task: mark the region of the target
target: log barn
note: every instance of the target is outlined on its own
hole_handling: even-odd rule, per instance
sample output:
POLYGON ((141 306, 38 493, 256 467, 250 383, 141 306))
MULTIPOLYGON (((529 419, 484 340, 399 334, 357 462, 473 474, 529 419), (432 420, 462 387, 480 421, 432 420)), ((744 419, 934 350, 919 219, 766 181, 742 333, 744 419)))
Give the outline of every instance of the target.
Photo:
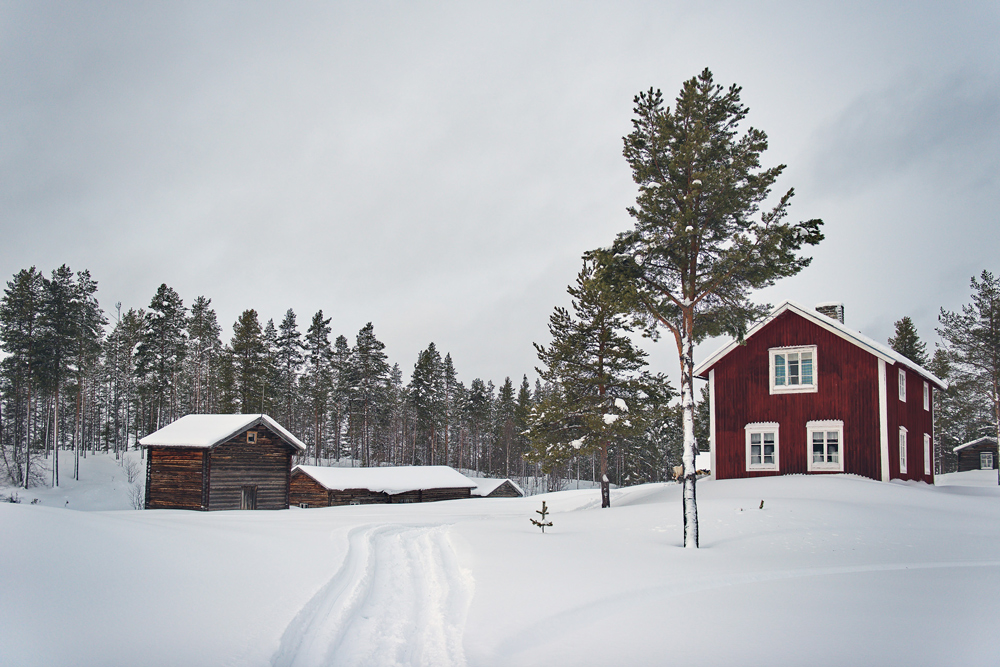
POLYGON ((711 469, 717 479, 799 473, 804 474, 852 473, 878 480, 903 479, 933 483, 933 391, 946 388, 945 383, 913 361, 843 325, 843 304, 820 304, 815 311, 787 301, 748 331, 743 345, 733 341, 710 356, 695 369, 695 375, 709 382, 711 469))
POLYGON ((290 489, 291 504, 303 507, 320 507, 361 504, 413 503, 468 498, 476 484, 449 466, 409 466, 354 468, 299 465, 292 471, 290 489))
POLYGON ((957 456, 957 472, 964 472, 974 470, 989 470, 996 469, 998 464, 998 448, 996 438, 987 436, 959 445, 953 449, 957 456))
POLYGON ((488 497, 492 498, 503 497, 524 497, 523 491, 516 483, 509 479, 499 479, 475 477, 468 477, 476 484, 476 488, 472 490, 472 497, 488 497))
POLYGON ((140 445, 147 449, 145 509, 235 510, 242 509, 287 509, 289 505, 290 473, 293 455, 307 450, 303 443, 267 415, 224 415, 192 414, 181 418, 140 440, 140 445))

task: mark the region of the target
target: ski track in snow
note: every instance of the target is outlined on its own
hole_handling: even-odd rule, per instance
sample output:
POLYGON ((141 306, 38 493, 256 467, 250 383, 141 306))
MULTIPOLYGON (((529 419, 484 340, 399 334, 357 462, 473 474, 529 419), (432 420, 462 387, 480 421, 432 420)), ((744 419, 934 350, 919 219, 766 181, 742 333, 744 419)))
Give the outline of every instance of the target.
POLYGON ((464 626, 474 587, 472 574, 460 566, 450 540, 448 526, 379 525, 355 528, 349 535, 349 549, 341 568, 300 611, 286 629, 272 663, 276 667, 311 667, 321 665, 352 666, 462 666, 466 664, 463 645, 464 626))

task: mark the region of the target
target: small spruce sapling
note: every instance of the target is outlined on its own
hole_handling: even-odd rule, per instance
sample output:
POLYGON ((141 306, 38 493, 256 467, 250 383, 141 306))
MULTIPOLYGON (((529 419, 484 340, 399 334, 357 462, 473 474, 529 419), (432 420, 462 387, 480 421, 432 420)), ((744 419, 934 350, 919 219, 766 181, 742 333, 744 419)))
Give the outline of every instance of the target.
POLYGON ((541 528, 543 535, 546 527, 552 527, 553 523, 551 521, 545 522, 546 516, 549 512, 547 509, 546 503, 543 499, 541 511, 537 510, 535 511, 542 516, 540 521, 533 518, 530 519, 533 524, 541 528))

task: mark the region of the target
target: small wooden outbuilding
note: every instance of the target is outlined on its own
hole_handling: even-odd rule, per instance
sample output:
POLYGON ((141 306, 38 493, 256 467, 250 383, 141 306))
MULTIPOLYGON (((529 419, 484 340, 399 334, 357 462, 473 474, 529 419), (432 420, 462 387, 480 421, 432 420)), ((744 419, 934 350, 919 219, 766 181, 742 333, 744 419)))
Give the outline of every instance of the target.
POLYGON ((524 496, 523 490, 514 482, 509 479, 500 479, 473 477, 468 478, 477 485, 472 491, 472 497, 488 497, 492 498, 503 497, 511 498, 524 496))
POLYGON ((265 414, 223 415, 192 414, 184 417, 141 439, 140 443, 148 452, 145 501, 145 509, 229 510, 236 509, 287 509, 289 505, 290 473, 293 454, 304 452, 307 446, 265 414))
POLYGON ((410 503, 469 498, 476 484, 454 469, 446 466, 412 466, 353 468, 298 465, 292 471, 290 489, 290 502, 301 507, 321 507, 356 504, 397 503, 410 503))
POLYGON ((974 470, 987 470, 996 469, 998 464, 998 448, 996 438, 987 436, 959 445, 953 449, 957 456, 958 472, 964 472, 974 470))

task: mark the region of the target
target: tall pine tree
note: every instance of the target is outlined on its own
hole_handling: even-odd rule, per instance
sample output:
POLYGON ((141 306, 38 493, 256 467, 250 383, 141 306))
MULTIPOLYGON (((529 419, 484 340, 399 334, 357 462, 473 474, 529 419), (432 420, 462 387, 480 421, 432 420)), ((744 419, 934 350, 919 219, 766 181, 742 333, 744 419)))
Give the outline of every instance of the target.
POLYGON ((673 109, 665 105, 661 91, 651 89, 635 97, 633 132, 624 138, 624 154, 639 190, 635 206, 628 209, 636 227, 619 235, 610 249, 590 253, 600 263, 602 280, 628 296, 628 303, 647 318, 651 334, 661 327, 673 336, 680 364, 684 438, 684 545, 692 549, 698 546, 695 461, 698 448, 694 436, 694 346, 707 337, 729 333, 740 340, 750 323, 768 310, 749 301, 750 292, 773 284, 779 278, 794 275, 811 262, 798 254, 804 245, 815 245, 822 239, 820 219, 793 224, 785 221, 793 190, 788 190, 773 208, 757 216, 785 165, 761 169, 760 156, 767 147, 767 134, 752 127, 740 136, 738 127, 749 111, 740 100, 741 89, 734 85, 725 90, 707 69, 684 83, 673 109))
POLYGON ((628 334, 632 331, 628 313, 623 310, 619 297, 595 279, 592 263, 586 261, 574 285, 566 289, 572 297, 572 312, 558 306, 550 317, 549 326, 552 341, 548 347, 535 344, 539 360, 545 365, 537 370, 544 381, 553 385, 553 390, 530 420, 530 431, 534 452, 532 459, 541 462, 547 470, 573 456, 599 454, 602 507, 610 507, 610 482, 608 476, 608 445, 613 440, 634 436, 644 425, 640 419, 642 405, 666 388, 661 378, 653 378, 646 370, 646 353, 634 345, 628 334))

